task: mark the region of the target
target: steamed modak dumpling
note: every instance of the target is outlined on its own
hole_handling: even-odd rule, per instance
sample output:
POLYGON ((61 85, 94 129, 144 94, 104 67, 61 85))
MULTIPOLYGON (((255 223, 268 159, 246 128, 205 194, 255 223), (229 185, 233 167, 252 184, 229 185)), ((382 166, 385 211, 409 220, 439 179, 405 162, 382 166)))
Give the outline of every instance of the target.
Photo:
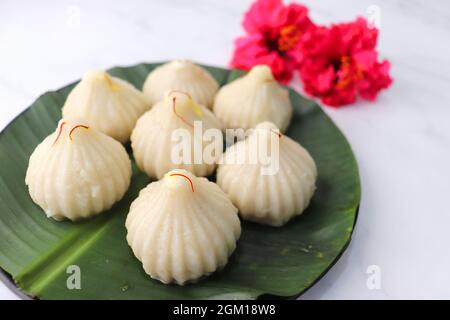
POLYGON ((179 90, 189 93, 196 102, 212 109, 214 98, 219 86, 217 82, 207 70, 187 60, 174 60, 158 67, 149 74, 144 84, 143 90, 145 95, 149 98, 152 105, 161 100, 167 90, 179 90))
POLYGON ((81 80, 70 93, 64 105, 62 110, 64 118, 76 120, 81 119, 89 125, 123 143, 129 140, 132 131, 138 118, 146 111, 150 108, 150 103, 143 93, 127 82, 123 80, 109 75, 103 71, 88 71, 81 80))
POLYGON ((292 115, 292 106, 289 97, 288 91, 280 86, 274 78, 269 67, 265 65, 259 65, 252 68, 250 72, 244 76, 222 87, 216 95, 213 109, 215 114, 222 122, 225 128, 241 128, 245 129, 254 128, 259 122, 268 121, 275 123, 279 127, 282 132, 286 131, 292 115))
POLYGON ((167 173, 162 180, 151 183, 141 191, 137 199, 132 203, 126 220, 127 240, 135 255, 142 262, 145 272, 153 278, 165 283, 170 283, 174 282, 181 285, 187 282, 194 281, 215 271, 225 266, 229 257, 233 252, 241 232, 240 222, 237 214, 237 210, 222 190, 214 183, 209 181, 205 178, 199 178, 184 170, 174 170, 167 173))
POLYGON ((178 91, 167 91, 163 100, 155 105, 138 120, 136 126, 131 135, 131 140, 134 157, 139 168, 144 171, 151 177, 160 179, 169 171, 177 168, 189 170, 196 176, 207 176, 215 170, 217 161, 222 153, 223 141, 220 123, 210 110, 198 104, 186 93, 178 91), (213 131, 216 135, 214 141, 218 146, 203 138, 204 131, 212 128, 218 129, 213 131), (218 147, 212 149, 214 145, 218 147))
POLYGON ((89 217, 108 209, 116 202, 121 199, 129 187, 131 176, 131 162, 125 149, 118 141, 92 128, 80 123, 62 119, 55 131, 44 139, 36 148, 30 158, 25 180, 32 200, 43 209, 47 216, 59 220, 66 218, 72 220, 89 217))
POLYGON ((301 214, 308 205, 314 193, 317 174, 315 162, 307 151, 299 144, 287 136, 281 135, 275 125, 269 122, 265 122, 258 125, 252 134, 244 140, 238 142, 227 149, 222 158, 217 171, 217 183, 229 196, 232 202, 238 207, 241 218, 274 226, 281 226, 293 217, 301 214))

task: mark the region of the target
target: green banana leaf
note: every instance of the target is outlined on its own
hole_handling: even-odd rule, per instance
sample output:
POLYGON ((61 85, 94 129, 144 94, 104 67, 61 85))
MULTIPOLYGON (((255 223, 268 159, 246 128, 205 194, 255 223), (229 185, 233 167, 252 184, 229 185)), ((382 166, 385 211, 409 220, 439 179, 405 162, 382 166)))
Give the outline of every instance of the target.
MULTIPOLYGON (((30 154, 41 140, 53 131, 61 115, 61 108, 75 83, 56 91, 45 93, 11 123, 0 135, 0 266, 20 290, 32 297, 43 299, 251 299, 270 296, 279 298, 298 296, 317 281, 336 261, 349 243, 356 219, 360 195, 360 184, 357 166, 352 150, 343 135, 317 104, 290 90, 290 97, 296 112, 287 134, 308 149, 317 163, 319 173, 316 192, 309 207, 304 214, 296 218, 283 227, 277 228, 243 222, 243 231, 236 250, 226 267, 197 283, 183 286, 163 284, 147 276, 127 244, 124 223, 131 201, 137 197, 139 190, 151 181, 133 165, 132 183, 124 198, 109 211, 92 219, 75 223, 69 222, 58 222, 47 218, 40 208, 31 201, 24 180, 30 154), (69 265, 78 265, 81 271, 81 289, 68 290, 67 281, 69 275, 67 269, 69 265)), ((141 88, 147 74, 159 64, 141 64, 129 67, 117 67, 108 71, 113 75, 122 78, 141 88)), ((205 66, 222 85, 238 76, 240 72, 205 66)))

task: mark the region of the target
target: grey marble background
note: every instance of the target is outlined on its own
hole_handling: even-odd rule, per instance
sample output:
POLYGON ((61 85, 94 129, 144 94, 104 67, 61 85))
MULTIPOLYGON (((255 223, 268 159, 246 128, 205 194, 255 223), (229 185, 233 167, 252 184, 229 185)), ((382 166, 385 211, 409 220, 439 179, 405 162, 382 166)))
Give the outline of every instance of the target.
MULTIPOLYGON (((301 298, 311 299, 450 298, 450 211, 448 202, 450 193, 450 1, 327 0, 315 1, 301 1, 310 7, 311 17, 318 23, 346 21, 365 14, 370 5, 376 5, 381 14, 380 55, 391 59, 394 85, 373 104, 361 102, 341 110, 325 109, 350 140, 359 163, 362 183, 362 198, 359 219, 351 245, 341 259, 326 276, 301 298), (369 287, 371 270, 377 270, 380 277, 380 288, 369 287)), ((45 91, 58 88, 79 78, 88 69, 180 58, 187 58, 208 64, 226 66, 231 56, 233 39, 242 33, 239 21, 251 1, 233 0, 110 1, 39 1, 1 0, 0 5, 0 129, 45 91)), ((15 295, 0 283, 0 299, 16 299, 15 295)), ((298 80, 292 86, 299 88, 298 80)))

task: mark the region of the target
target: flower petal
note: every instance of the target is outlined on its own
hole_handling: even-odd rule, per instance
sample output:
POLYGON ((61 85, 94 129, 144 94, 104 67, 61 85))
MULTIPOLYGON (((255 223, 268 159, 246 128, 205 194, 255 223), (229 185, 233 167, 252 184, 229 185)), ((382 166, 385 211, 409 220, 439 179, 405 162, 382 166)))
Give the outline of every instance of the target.
POLYGON ((336 107, 355 102, 358 96, 368 100, 374 100, 380 91, 389 87, 392 82, 389 72, 389 61, 378 62, 378 55, 375 48, 378 34, 378 30, 369 28, 365 19, 359 18, 355 21, 350 23, 336 24, 329 27, 318 27, 312 28, 303 36, 299 46, 301 63, 299 69, 301 78, 306 92, 321 99, 323 103, 336 107))
POLYGON ((252 4, 249 10, 245 14, 244 19, 242 24, 245 30, 250 34, 257 33, 278 32, 278 30, 273 30, 274 27, 277 27, 277 19, 280 12, 283 8, 282 0, 258 0, 252 4))

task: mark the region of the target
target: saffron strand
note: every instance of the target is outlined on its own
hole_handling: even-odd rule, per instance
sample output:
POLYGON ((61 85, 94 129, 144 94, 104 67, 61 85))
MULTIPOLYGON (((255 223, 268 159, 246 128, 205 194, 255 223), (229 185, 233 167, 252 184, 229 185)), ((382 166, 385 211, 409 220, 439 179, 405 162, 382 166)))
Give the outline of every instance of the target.
POLYGON ((77 125, 75 126, 70 130, 69 135, 70 140, 72 140, 72 133, 78 128, 90 129, 88 128, 90 127, 83 125, 77 125))
POLYGON ((61 135, 63 128, 66 123, 67 122, 62 122, 60 126, 58 134, 54 142, 53 141, 53 145, 55 145, 59 139, 61 135))
POLYGON ((280 139, 283 135, 279 132, 275 131, 274 129, 270 129, 271 132, 278 135, 278 136, 280 139))
POLYGON ((173 97, 172 99, 172 103, 173 111, 178 118, 182 120, 185 124, 193 128, 194 126, 183 118, 182 116, 177 113, 176 108, 176 97, 173 97))
POLYGON ((184 95, 188 97, 188 99, 192 100, 192 98, 190 94, 186 92, 179 90, 170 90, 168 96, 170 96, 174 93, 178 93, 184 95))
POLYGON ((170 176, 179 176, 183 177, 189 181, 191 188, 192 192, 195 192, 192 180, 187 176, 183 174, 173 173, 175 174, 170 174, 170 176))

